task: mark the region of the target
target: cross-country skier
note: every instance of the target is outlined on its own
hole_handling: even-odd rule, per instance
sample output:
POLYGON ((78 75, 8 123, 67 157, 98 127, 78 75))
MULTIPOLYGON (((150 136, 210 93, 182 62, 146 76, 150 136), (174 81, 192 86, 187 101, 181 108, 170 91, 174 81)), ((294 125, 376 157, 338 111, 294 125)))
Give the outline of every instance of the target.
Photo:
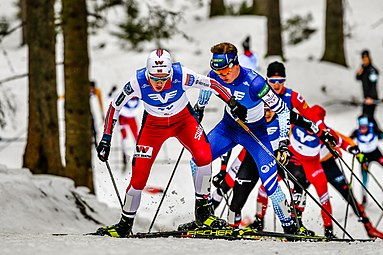
MULTIPOLYGON (((219 82, 235 96, 237 100, 248 109, 248 115, 246 119, 248 128, 256 135, 269 151, 273 151, 269 141, 267 133, 263 107, 263 102, 279 115, 280 137, 277 151, 281 158, 286 158, 288 155, 288 134, 290 127, 290 111, 286 105, 271 88, 262 76, 250 69, 244 68, 238 62, 238 53, 237 48, 232 44, 227 42, 214 45, 211 49, 212 54, 210 76, 219 82)), ((226 110, 222 120, 209 132, 208 137, 211 147, 213 160, 219 157, 238 144, 242 145, 251 154, 260 170, 259 174, 267 192, 273 203, 273 207, 276 214, 280 220, 285 233, 297 233, 297 228, 291 216, 285 195, 278 183, 276 161, 236 122, 235 118, 226 106, 226 110)), ((197 112, 202 112, 208 101, 202 102, 199 100, 196 107, 197 112)), ((180 225, 179 229, 187 229, 195 226, 194 222, 180 225)))
MULTIPOLYGON (((335 159, 332 154, 325 145, 321 144, 320 153, 321 164, 327 180, 344 198, 346 201, 348 200, 355 214, 359 215, 369 237, 383 238, 383 234, 374 227, 372 225, 364 209, 363 205, 357 203, 355 197, 346 182, 345 176, 339 168, 335 161, 335 159)), ((333 130, 338 143, 338 147, 334 147, 341 156, 341 147, 352 154, 357 156, 357 158, 364 158, 359 149, 352 140, 352 139, 341 134, 333 130)), ((257 200, 257 218, 253 224, 256 230, 263 230, 263 219, 266 212, 267 204, 267 196, 260 189, 257 200)), ((302 214, 305 208, 306 200, 306 195, 299 192, 303 189, 298 189, 293 193, 294 198, 297 197, 296 202, 297 202, 296 207, 298 218, 302 222, 302 214)), ((298 168, 299 162, 294 162, 295 165, 287 169, 291 169, 295 176, 300 176, 303 178, 297 178, 304 187, 304 188, 308 188, 310 184, 304 180, 305 175, 302 167, 298 168)), ((324 123, 324 118, 326 113, 324 109, 318 105, 314 105, 311 109, 313 115, 319 116, 324 123)), ((293 158, 289 161, 292 162, 293 158)))
POLYGON ((160 49, 151 52, 147 60, 146 67, 138 70, 128 81, 124 86, 120 94, 110 104, 105 120, 103 137, 97 148, 98 156, 101 161, 107 161, 109 154, 113 127, 117 120, 119 112, 126 102, 134 96, 140 98, 144 103, 145 110, 132 164, 132 174, 129 186, 127 188, 123 204, 121 220, 115 225, 99 228, 96 233, 100 235, 106 235, 116 237, 127 237, 132 229, 134 218, 140 203, 142 191, 146 184, 153 163, 164 141, 171 137, 176 137, 190 152, 195 159, 196 171, 194 178, 196 200, 195 205, 195 217, 197 222, 202 225, 214 228, 222 228, 227 225, 226 221, 216 217, 208 201, 210 186, 212 155, 210 145, 202 127, 194 115, 185 91, 190 88, 212 89, 228 104, 228 111, 244 121, 246 120, 247 109, 234 99, 218 82, 211 78, 197 74, 177 63, 172 63, 172 58, 167 51, 160 49))
MULTIPOLYGON (((367 187, 368 177, 368 168, 370 163, 375 161, 376 162, 383 166, 383 156, 378 146, 378 140, 383 138, 383 133, 380 132, 374 124, 367 116, 362 115, 358 119, 358 129, 354 130, 350 137, 356 141, 361 151, 364 155, 365 159, 361 159, 363 162, 361 171, 362 175, 363 184, 367 187)), ((363 189, 363 200, 362 204, 365 205, 367 202, 367 198, 366 193, 363 189)))
MULTIPOLYGON (((226 193, 228 189, 233 188, 233 197, 229 209, 229 223, 237 227, 241 222, 241 211, 247 200, 251 192, 255 186, 259 178, 258 171, 254 171, 257 167, 257 166, 249 153, 246 153, 243 162, 236 169, 231 166, 225 178, 225 181, 221 183, 219 187, 216 191, 222 189, 226 193)), ((279 136, 280 131, 279 130, 278 117, 269 107, 265 106, 265 116, 267 124, 267 130, 273 150, 276 154, 278 148, 279 136)), ((297 178, 300 183, 306 182, 306 178, 303 169, 297 169, 297 167, 302 168, 295 156, 291 154, 289 162, 284 162, 285 167, 297 178)), ((291 123, 300 126, 313 132, 318 134, 319 130, 315 124, 294 112, 295 111, 290 111, 290 119, 291 123)), ((268 197, 263 184, 262 187, 262 198, 266 200, 261 203, 256 203, 261 205, 263 214, 261 214, 262 218, 251 225, 250 228, 257 230, 263 230, 263 216, 266 210, 268 197)), ((294 205, 300 205, 300 195, 304 192, 298 185, 294 185, 295 190, 292 190, 293 193, 294 205)), ((302 222, 299 222, 299 230, 300 234, 309 235, 313 236, 315 233, 308 230, 303 226, 302 222)), ((222 199, 215 191, 212 196, 213 204, 217 205, 222 199)), ((286 177, 283 169, 279 167, 278 169, 278 173, 282 178, 286 177)), ((240 161, 240 156, 236 160, 240 161)), ((257 205, 257 210, 260 209, 257 205)))
MULTIPOLYGON (((347 201, 348 201, 355 214, 359 215, 366 231, 368 236, 383 239, 383 233, 377 230, 372 224, 367 216, 367 215, 362 204, 358 203, 352 191, 346 182, 346 178, 343 173, 340 169, 333 156, 326 146, 322 145, 320 153, 321 159, 321 164, 325 173, 327 180, 343 197, 347 201)), ((339 136, 339 141, 342 146, 342 148, 346 148, 347 151, 355 156, 359 160, 361 164, 364 164, 365 155, 361 153, 359 147, 355 144, 351 138, 344 135, 336 131, 334 132, 339 136)), ((317 112, 317 115, 321 116, 325 116, 325 112, 323 108, 316 106, 312 110, 317 112)), ((341 151, 339 146, 334 148, 338 151, 338 155, 341 155, 341 151)))
MULTIPOLYGON (((126 165, 129 157, 128 150, 128 129, 130 129, 134 139, 134 142, 136 142, 138 138, 138 126, 136 118, 140 101, 138 97, 134 97, 127 101, 120 111, 118 121, 122 138, 121 141, 123 161, 123 164, 126 165)), ((118 95, 117 86, 114 85, 108 95, 108 97, 112 100, 118 95)))
MULTIPOLYGON (((311 114, 310 107, 302 96, 297 92, 289 88, 285 87, 286 80, 286 73, 285 66, 280 62, 276 61, 269 64, 267 70, 267 82, 272 88, 282 99, 290 109, 296 109, 301 115, 317 124, 320 130, 319 135, 323 141, 328 141, 334 143, 334 138, 326 131, 326 127, 318 117, 311 114)), ((228 190, 234 186, 234 182, 230 180, 235 180, 234 172, 231 173, 231 176, 227 176, 226 181, 223 181, 226 175, 226 171, 221 171, 213 177, 212 183, 217 187, 221 182, 220 188, 212 195, 219 201, 222 197, 222 191, 228 190), (228 183, 230 187, 227 187, 226 183, 228 183)), ((247 159, 241 165, 242 160, 236 159, 230 169, 238 169, 240 165, 245 168, 254 166, 255 165, 250 155, 243 156, 243 152, 241 152, 242 158, 247 159)), ((263 219, 256 216, 254 226, 262 223, 263 219)), ((265 192, 263 190, 263 194, 267 197, 265 192)))

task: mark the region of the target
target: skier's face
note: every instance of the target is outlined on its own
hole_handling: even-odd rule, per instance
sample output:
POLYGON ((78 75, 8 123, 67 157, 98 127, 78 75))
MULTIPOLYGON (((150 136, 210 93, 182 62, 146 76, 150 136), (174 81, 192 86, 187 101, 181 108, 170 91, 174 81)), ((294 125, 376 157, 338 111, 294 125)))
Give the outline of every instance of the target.
POLYGON ((281 93, 285 83, 286 79, 286 78, 278 76, 271 76, 273 77, 268 77, 267 80, 268 83, 277 94, 279 94, 281 93))
POLYGON ((239 65, 235 65, 231 68, 225 68, 224 70, 216 71, 214 70, 219 76, 222 81, 226 83, 232 83, 239 75, 240 70, 239 65))
POLYGON ((148 80, 154 91, 159 92, 161 92, 164 88, 170 81, 170 78, 171 76, 167 74, 148 74, 148 80))
POLYGON ((370 60, 369 56, 365 55, 363 56, 362 57, 362 62, 364 66, 368 66, 370 64, 370 60))
POLYGON ((271 111, 272 110, 268 107, 264 107, 264 109, 266 121, 268 123, 270 122, 275 114, 275 112, 271 111))
POLYGON ((368 129, 368 126, 364 125, 360 125, 359 127, 359 131, 363 134, 367 133, 368 129))

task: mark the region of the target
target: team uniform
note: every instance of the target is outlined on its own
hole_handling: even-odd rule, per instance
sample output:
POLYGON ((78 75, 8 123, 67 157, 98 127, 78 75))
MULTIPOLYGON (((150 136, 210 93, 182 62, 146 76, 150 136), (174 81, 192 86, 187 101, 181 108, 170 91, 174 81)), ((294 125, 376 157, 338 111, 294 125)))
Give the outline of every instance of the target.
MULTIPOLYGON (((277 169, 275 160, 271 158, 257 142, 250 138, 248 133, 237 123, 226 106, 226 109, 223 118, 207 135, 211 145, 213 160, 224 154, 238 144, 242 145, 250 154, 254 158, 255 162, 260 170, 259 175, 265 187, 267 193, 272 200, 274 209, 283 226, 289 226, 293 223, 291 216, 285 203, 286 199, 277 181, 277 169)), ((247 126, 260 140, 270 151, 273 151, 267 133, 263 107, 265 103, 274 111, 278 114, 280 119, 279 123, 280 135, 282 140, 288 139, 290 113, 284 102, 275 94, 271 88, 261 76, 254 71, 246 68, 240 67, 240 74, 231 84, 227 84, 221 80, 219 76, 213 71, 209 72, 210 77, 214 78, 234 95, 238 101, 248 109, 247 126)), ((200 98, 201 99, 197 102, 203 106, 208 102, 200 98)))
MULTIPOLYGON (((379 139, 383 139, 383 134, 377 130, 376 126, 365 117, 361 117, 359 120, 359 126, 366 126, 366 132, 362 133, 359 129, 354 130, 350 137, 356 141, 359 148, 366 158, 366 162, 363 163, 361 172, 362 174, 363 183, 367 188, 368 178, 368 167, 371 162, 376 162, 383 166, 383 156, 381 152, 378 147, 379 139)), ((363 189, 363 199, 366 203, 366 194, 363 189)))
MULTIPOLYGON (((146 68, 137 71, 136 75, 125 84, 122 92, 110 105, 105 123, 105 127, 104 134, 111 134, 115 122, 119 115, 119 112, 131 98, 136 97, 143 101, 145 109, 143 120, 132 162, 132 175, 130 183, 127 189, 123 211, 123 215, 130 217, 134 216, 138 208, 142 191, 146 184, 153 163, 163 143, 170 137, 176 137, 190 152, 195 160, 198 169, 195 177, 196 191, 197 195, 203 196, 208 194, 209 182, 211 171, 211 162, 212 158, 209 143, 202 128, 194 116, 187 97, 185 91, 193 87, 205 89, 211 86, 210 80, 206 77, 199 75, 183 67, 178 62, 173 65, 173 78, 170 86, 161 92, 154 92, 148 82, 145 74, 146 68)), ((218 88, 217 84, 213 84, 212 88, 216 89, 217 93, 228 101, 230 97, 228 93, 218 88)))
MULTIPOLYGON (((321 164, 326 176, 327 180, 342 196, 349 203, 355 214, 359 217, 364 226, 369 237, 374 237, 383 238, 383 233, 382 233, 372 226, 371 222, 367 216, 363 204, 358 203, 354 195, 348 185, 344 174, 339 167, 330 151, 328 150, 326 146, 322 145, 320 153, 321 160, 321 164)), ((360 151, 353 152, 353 148, 357 148, 357 147, 351 138, 347 137, 340 133, 335 131, 338 136, 343 147, 347 149, 351 153, 355 154, 360 151)), ((334 148, 338 151, 339 155, 341 155, 341 151, 339 147, 334 148)))
MULTIPOLYGON (((123 163, 126 164, 129 153, 128 152, 128 130, 129 128, 134 138, 134 142, 136 142, 138 137, 138 131, 139 131, 137 122, 136 117, 138 113, 138 109, 140 104, 139 98, 133 97, 125 103, 125 105, 121 109, 119 113, 118 121, 122 139, 121 138, 121 143, 123 154, 123 163)), ((110 91, 109 97, 112 101, 117 95, 118 97, 117 93, 112 93, 117 89, 114 86, 111 92, 110 91)))
MULTIPOLYGON (((234 187, 234 180, 241 178, 237 175, 238 169, 254 169, 255 163, 250 154, 246 153, 246 149, 243 149, 230 167, 228 172, 225 176, 225 180, 220 185, 222 189, 218 189, 212 194, 213 200, 218 202, 222 200, 222 190, 225 194, 229 189, 234 187)), ((289 88, 283 87, 279 95, 280 97, 286 104, 289 109, 296 109, 303 116, 308 119, 309 119, 318 125, 321 130, 325 129, 326 127, 317 115, 313 114, 312 113, 311 109, 305 100, 300 94, 289 88)), ((259 190, 257 200, 257 211, 256 216, 262 221, 267 207, 268 197, 262 184, 259 190)), ((278 144, 279 140, 276 139, 279 133, 279 129, 268 122, 268 130, 269 138, 272 142, 273 148, 278 144)), ((296 169, 302 167, 296 157, 292 156, 291 162, 288 167, 292 169, 296 169)), ((305 176, 299 169, 294 172, 295 177, 303 181, 305 180, 305 176)), ((241 182, 237 185, 249 186, 246 190, 252 190, 254 186, 245 182, 241 182)), ((296 204, 301 204, 300 200, 305 198, 296 195, 296 204)), ((293 194, 302 194, 298 191, 293 194)), ((252 179, 256 180, 258 179, 253 176, 252 179)), ((244 203, 242 198, 240 203, 240 204, 244 203)), ((245 171, 240 175, 243 175, 246 171, 245 171)), ((295 187, 299 189, 296 184, 295 187)))
POLYGON ((223 227, 226 222, 214 216, 210 211, 207 202, 210 188, 211 168, 212 157, 210 145, 203 129, 197 119, 186 95, 186 90, 193 88, 214 90, 225 102, 230 102, 231 96, 220 84, 208 77, 200 75, 176 63, 172 64, 170 54, 163 50, 156 50, 149 55, 147 67, 136 71, 136 74, 127 81, 122 91, 110 104, 104 124, 104 136, 97 149, 99 158, 105 162, 109 153, 110 143, 113 128, 119 116, 120 111, 128 101, 135 97, 143 101, 145 111, 132 162, 132 174, 130 182, 127 188, 123 204, 121 221, 115 225, 97 229, 97 234, 121 237, 127 236, 131 230, 135 216, 141 200, 142 191, 146 184, 154 161, 162 145, 169 137, 176 137, 180 142, 192 155, 195 160, 197 170, 194 176, 194 181, 196 200, 196 206, 195 213, 197 222, 213 227, 223 227), (151 72, 156 72, 157 76, 153 76, 151 72), (167 77, 159 76, 165 74, 166 69, 167 77))

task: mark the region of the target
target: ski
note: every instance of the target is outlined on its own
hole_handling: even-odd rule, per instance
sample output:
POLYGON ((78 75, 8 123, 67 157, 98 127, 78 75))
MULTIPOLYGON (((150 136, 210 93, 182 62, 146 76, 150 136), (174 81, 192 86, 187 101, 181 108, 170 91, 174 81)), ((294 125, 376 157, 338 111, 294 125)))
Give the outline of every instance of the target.
MULTIPOLYGON (((374 242, 376 239, 371 238, 361 239, 335 238, 329 239, 324 236, 309 236, 289 234, 280 232, 262 231, 256 231, 249 228, 237 229, 220 229, 200 228, 202 229, 179 231, 162 231, 146 233, 138 233, 130 235, 128 238, 138 238, 142 239, 161 238, 167 238, 171 237, 176 238, 187 238, 212 239, 237 240, 263 240, 267 239, 285 241, 297 241, 320 242, 374 242)), ((96 232, 82 234, 84 236, 101 236, 96 232)), ((64 236, 70 234, 51 234, 55 236, 64 236)))
POLYGON ((328 239, 323 236, 308 236, 288 234, 278 232, 260 231, 256 231, 249 229, 201 229, 185 231, 165 231, 146 233, 138 233, 129 237, 130 238, 165 238, 169 237, 182 238, 191 238, 214 239, 239 240, 251 240, 274 239, 284 241, 301 241, 324 242, 334 241, 341 242, 353 242, 357 241, 360 242, 375 241, 375 239, 346 239, 338 238, 328 239))

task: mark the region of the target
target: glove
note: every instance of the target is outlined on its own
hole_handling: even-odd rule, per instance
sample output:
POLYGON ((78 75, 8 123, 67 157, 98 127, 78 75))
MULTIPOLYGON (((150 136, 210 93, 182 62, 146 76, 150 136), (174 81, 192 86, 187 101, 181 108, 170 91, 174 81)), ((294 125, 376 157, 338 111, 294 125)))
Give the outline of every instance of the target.
POLYGON ((195 104, 194 109, 196 115, 200 123, 201 121, 202 123, 202 120, 204 116, 204 111, 205 107, 199 107, 198 104, 195 104))
POLYGON ((368 160, 366 156, 364 155, 366 154, 360 153, 356 155, 356 159, 358 160, 360 164, 364 164, 368 162, 368 160))
POLYGON ((220 188, 220 186, 223 180, 224 180, 227 173, 226 171, 219 171, 219 173, 213 177, 212 182, 212 183, 215 187, 220 188))
POLYGON ((335 138, 330 132, 323 130, 322 129, 322 133, 319 137, 322 142, 326 145, 326 144, 332 146, 330 147, 335 147, 337 146, 337 142, 335 138))
POLYGON ((102 161, 104 162, 108 160, 109 155, 110 151, 111 135, 107 134, 104 134, 101 140, 96 149, 98 154, 98 158, 102 161))
POLYGON ((237 118, 244 122, 246 122, 247 114, 247 108, 241 104, 237 101, 236 101, 234 96, 232 97, 231 97, 228 103, 228 105, 231 110, 232 115, 237 118))
POLYGON ((348 148, 348 152, 354 155, 357 155, 361 153, 360 149, 359 148, 356 144, 355 146, 352 146, 348 148))
POLYGON ((276 157, 279 162, 284 166, 288 164, 289 160, 291 157, 291 155, 289 151, 288 150, 288 141, 287 139, 279 142, 279 147, 277 151, 277 155, 276 157))

